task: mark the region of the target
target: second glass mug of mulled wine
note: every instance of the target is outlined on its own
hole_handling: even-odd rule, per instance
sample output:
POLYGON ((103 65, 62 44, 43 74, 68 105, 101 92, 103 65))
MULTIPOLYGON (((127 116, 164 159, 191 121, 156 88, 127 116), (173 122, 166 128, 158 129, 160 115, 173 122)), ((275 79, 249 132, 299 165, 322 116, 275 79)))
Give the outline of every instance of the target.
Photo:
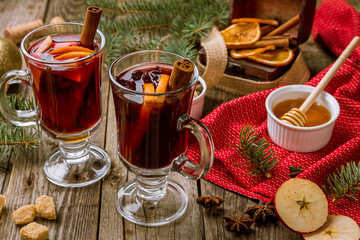
POLYGON ((122 186, 117 195, 117 209, 126 219, 139 225, 154 226, 166 224, 175 220, 184 214, 188 204, 188 198, 182 186, 178 183, 169 179, 169 173, 174 170, 191 179, 199 179, 207 174, 213 164, 214 149, 211 136, 207 128, 202 122, 192 119, 189 114, 196 82, 198 81, 198 71, 195 65, 189 82, 179 89, 156 93, 160 87, 163 78, 167 80, 171 74, 174 62, 185 60, 182 56, 169 52, 157 50, 146 50, 132 53, 122 56, 113 62, 109 70, 114 101, 117 125, 118 154, 120 159, 128 169, 136 175, 135 180, 122 186), (199 165, 186 158, 188 133, 192 133, 196 138, 199 144, 201 155, 201 159, 199 165), (145 88, 156 89, 155 93, 149 93, 145 88))
POLYGON ((47 179, 57 185, 69 187, 80 187, 94 183, 106 175, 110 168, 111 162, 107 153, 100 147, 89 143, 89 139, 101 122, 102 109, 101 102, 101 88, 103 57, 105 42, 105 36, 97 29, 94 41, 90 48, 81 47, 79 41, 83 25, 76 23, 60 23, 37 28, 24 37, 20 47, 28 68, 24 71, 10 71, 3 76, 0 83, 0 112, 12 123, 19 126, 26 126, 40 124, 43 130, 51 137, 59 141, 59 148, 52 153, 45 163, 44 170, 47 179), (35 97, 37 106, 35 110, 27 111, 19 111, 10 107, 7 100, 7 92, 13 84, 23 84, 31 86, 35 97))

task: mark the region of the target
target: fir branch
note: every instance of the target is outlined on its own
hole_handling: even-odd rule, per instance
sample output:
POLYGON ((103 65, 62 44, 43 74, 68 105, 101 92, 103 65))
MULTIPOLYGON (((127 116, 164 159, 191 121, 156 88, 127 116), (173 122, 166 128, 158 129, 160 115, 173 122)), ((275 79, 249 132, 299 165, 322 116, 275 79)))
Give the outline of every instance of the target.
MULTIPOLYGON (((21 152, 29 156, 33 155, 33 150, 38 146, 38 142, 40 138, 40 130, 36 127, 19 127, 14 125, 9 122, 0 114, 0 160, 8 157, 11 152, 15 152, 15 156, 21 152)), ((8 98, 9 105, 13 108, 19 110, 27 110, 34 109, 34 102, 32 98, 26 99, 22 97, 14 95, 10 95, 8 98)))
POLYGON ((331 196, 333 198, 333 202, 337 202, 341 198, 345 196, 357 201, 358 199, 357 195, 360 191, 360 161, 357 166, 355 162, 351 162, 346 164, 346 168, 343 164, 340 169, 338 169, 330 175, 329 175, 327 179, 328 183, 328 186, 322 185, 323 190, 325 191, 327 195, 331 196))
POLYGON ((258 138, 260 133, 256 132, 256 128, 252 126, 248 125, 241 128, 239 136, 240 144, 236 144, 235 141, 231 144, 228 144, 229 146, 237 148, 238 153, 247 160, 243 163, 238 163, 233 165, 239 165, 248 164, 247 169, 248 167, 249 173, 254 176, 262 176, 268 179, 272 177, 270 172, 279 162, 275 153, 273 148, 269 148, 271 144, 267 142, 265 138, 258 138))
POLYGON ((201 0, 203 1, 191 0, 184 1, 178 0, 126 0, 118 2, 117 0, 88 0, 87 4, 103 8, 104 12, 101 19, 99 27, 104 34, 107 40, 105 51, 105 65, 108 65, 121 55, 133 51, 148 49, 163 49, 177 53, 195 61, 197 53, 197 45, 204 38, 214 25, 221 27, 227 23, 229 15, 229 4, 227 0, 201 0))

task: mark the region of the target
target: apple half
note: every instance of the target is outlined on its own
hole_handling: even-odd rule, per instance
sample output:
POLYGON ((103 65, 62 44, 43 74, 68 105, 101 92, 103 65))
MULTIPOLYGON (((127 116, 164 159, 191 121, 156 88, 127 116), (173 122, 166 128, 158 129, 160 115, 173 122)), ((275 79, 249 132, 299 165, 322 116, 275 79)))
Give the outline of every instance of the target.
POLYGON ((276 212, 279 218, 287 227, 296 232, 303 233, 309 233, 317 230, 326 222, 328 214, 328 202, 324 193, 318 185, 309 180, 298 178, 294 178, 286 181, 281 185, 277 191, 274 204, 276 212))
POLYGON ((360 240, 360 228, 356 222, 352 218, 342 215, 329 215, 327 220, 325 224, 319 229, 313 233, 303 234, 303 238, 306 240, 335 240, 333 239, 340 240, 360 240))

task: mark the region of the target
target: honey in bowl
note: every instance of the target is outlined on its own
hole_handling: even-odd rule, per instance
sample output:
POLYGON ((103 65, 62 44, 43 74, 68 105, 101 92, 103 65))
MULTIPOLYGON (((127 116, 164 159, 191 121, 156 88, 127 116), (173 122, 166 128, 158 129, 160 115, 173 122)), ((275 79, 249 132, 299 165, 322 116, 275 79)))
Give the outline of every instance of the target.
MULTIPOLYGON (((331 119, 331 115, 328 109, 316 102, 312 104, 312 105, 306 113, 307 119, 306 123, 305 123, 304 127, 311 127, 321 125, 327 122, 331 119)), ((300 108, 300 107, 305 100, 305 98, 301 98, 299 99, 291 99, 281 102, 275 106, 272 110, 275 116, 280 119, 282 116, 293 108, 300 108)))

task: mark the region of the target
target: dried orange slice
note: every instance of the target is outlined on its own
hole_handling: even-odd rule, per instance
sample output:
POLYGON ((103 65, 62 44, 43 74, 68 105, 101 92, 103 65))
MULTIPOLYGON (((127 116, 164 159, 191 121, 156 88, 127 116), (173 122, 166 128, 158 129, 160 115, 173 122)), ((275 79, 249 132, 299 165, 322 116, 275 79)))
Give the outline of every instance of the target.
POLYGON ((232 49, 233 49, 239 46, 253 43, 257 41, 260 37, 261 36, 261 32, 259 23, 253 22, 240 22, 231 25, 222 31, 221 32, 222 35, 226 44, 227 48, 232 49))
POLYGON ((278 26, 279 24, 276 20, 270 19, 266 19, 250 18, 236 18, 231 20, 232 23, 243 22, 256 22, 260 24, 266 24, 274 26, 278 26))
POLYGON ((294 54, 292 50, 288 48, 284 47, 284 48, 277 49, 273 51, 268 51, 252 56, 248 56, 247 58, 253 61, 261 63, 266 65, 273 66, 284 66, 290 63, 294 57, 294 54))
POLYGON ((236 58, 234 59, 244 58, 262 53, 269 50, 275 50, 276 48, 276 46, 274 45, 269 45, 267 46, 262 48, 248 49, 234 49, 230 50, 230 53, 231 57, 236 58))

